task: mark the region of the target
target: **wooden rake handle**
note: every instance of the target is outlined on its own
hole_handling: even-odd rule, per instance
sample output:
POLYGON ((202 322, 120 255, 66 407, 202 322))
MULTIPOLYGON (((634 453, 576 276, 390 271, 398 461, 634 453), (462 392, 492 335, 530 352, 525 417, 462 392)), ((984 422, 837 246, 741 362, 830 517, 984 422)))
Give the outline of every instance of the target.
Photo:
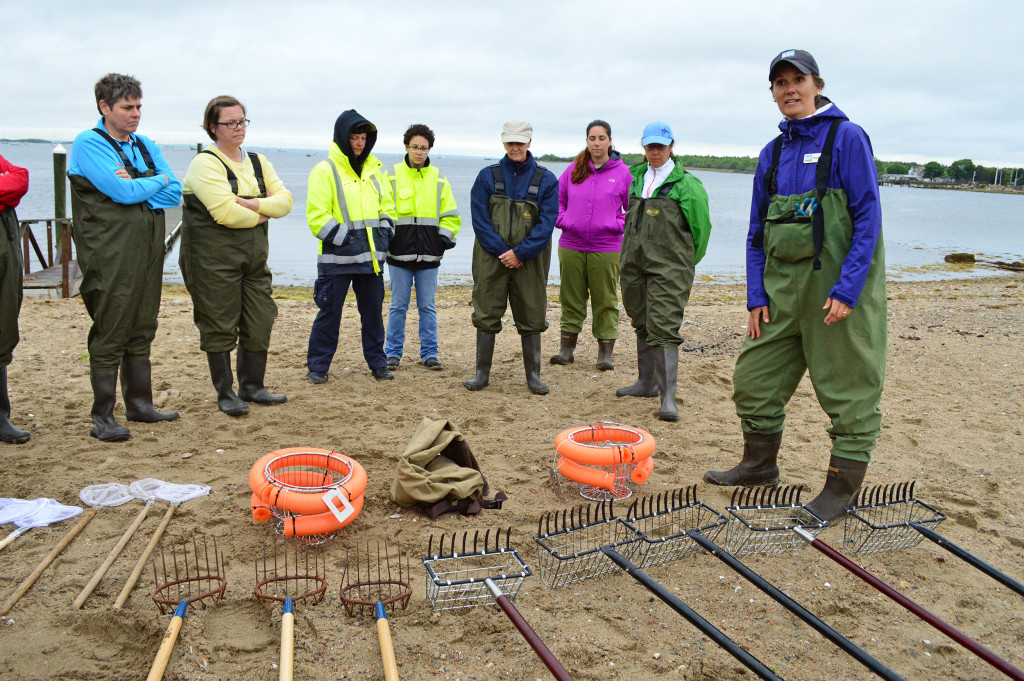
POLYGON ((130 540, 135 532, 144 520, 153 502, 148 500, 143 508, 90 580, 73 602, 73 609, 80 609, 98 585, 120 553, 130 540))
POLYGON ((88 524, 95 516, 97 512, 94 508, 84 513, 81 519, 63 538, 60 542, 40 563, 8 599, 0 610, 0 616, 5 616, 30 588, 46 569, 70 543, 88 524))
POLYGON ((136 565, 119 595, 113 607, 117 610, 121 609, 130 596, 151 554, 158 544, 177 507, 177 504, 170 504, 160 524, 155 531, 153 536, 140 557, 136 565))
POLYGON ((177 607, 147 677, 147 681, 161 681, 166 668, 182 625, 187 607, 187 601, 181 601, 177 607))

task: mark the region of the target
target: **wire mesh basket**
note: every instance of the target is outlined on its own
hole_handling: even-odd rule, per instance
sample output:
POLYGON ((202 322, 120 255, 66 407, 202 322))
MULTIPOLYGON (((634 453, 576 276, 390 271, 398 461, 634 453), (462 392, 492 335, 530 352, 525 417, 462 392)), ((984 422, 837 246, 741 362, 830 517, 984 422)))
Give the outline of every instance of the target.
POLYGON ((461 552, 458 552, 458 534, 452 534, 446 554, 445 549, 445 534, 441 535, 437 554, 433 553, 433 535, 428 542, 428 556, 422 559, 426 570, 426 595, 435 610, 442 611, 496 603, 496 599, 484 581, 491 580, 509 600, 514 600, 526 577, 533 573, 516 549, 510 547, 510 529, 505 531, 505 545, 501 546, 501 529, 495 533, 493 546, 488 529, 483 536, 481 549, 479 531, 474 533, 472 546, 468 545, 469 532, 461 534, 461 552))
POLYGON ((591 506, 580 506, 568 511, 546 513, 539 519, 538 532, 535 541, 538 547, 538 570, 542 580, 549 588, 556 588, 575 583, 617 570, 617 566, 599 549, 606 546, 613 548, 628 559, 634 560, 639 547, 639 534, 622 519, 614 517, 613 502, 603 502, 594 506, 591 520, 591 506))
POLYGON ((849 508, 844 530, 844 544, 851 555, 864 555, 914 547, 922 541, 923 535, 911 527, 911 523, 929 526, 933 529, 947 518, 944 514, 914 497, 915 481, 866 487, 858 492, 849 508))
POLYGON ((736 488, 727 511, 735 520, 727 525, 725 549, 735 556, 784 553, 801 551, 807 544, 792 530, 798 526, 815 537, 829 524, 805 507, 800 501, 803 486, 794 486, 736 488))
POLYGON ((695 530, 713 542, 728 524, 727 517, 697 500, 696 485, 642 498, 633 502, 627 513, 626 524, 640 536, 636 564, 642 568, 658 565, 692 555, 701 549, 688 535, 687 531, 695 530))

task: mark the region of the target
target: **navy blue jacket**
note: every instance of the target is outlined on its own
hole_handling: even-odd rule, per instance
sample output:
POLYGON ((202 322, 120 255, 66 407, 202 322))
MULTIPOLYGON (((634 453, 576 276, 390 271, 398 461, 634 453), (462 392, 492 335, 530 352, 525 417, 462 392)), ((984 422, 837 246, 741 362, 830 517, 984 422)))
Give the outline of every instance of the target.
MULTIPOLYGON (((540 209, 537 222, 527 237, 512 250, 520 261, 525 262, 536 258, 549 246, 558 213, 558 182, 554 174, 547 169, 542 177, 537 200, 540 209)), ((489 199, 495 193, 493 172, 488 165, 480 171, 471 190, 471 210, 472 224, 476 239, 487 253, 497 257, 510 249, 496 233, 488 209, 489 199)), ((526 199, 531 179, 538 164, 531 153, 527 151, 527 159, 521 163, 513 163, 506 154, 499 162, 505 182, 505 192, 511 199, 520 200, 526 199)))
MULTIPOLYGON (((816 164, 805 155, 821 152, 829 128, 835 117, 846 121, 837 130, 829 187, 845 190, 853 223, 852 247, 843 262, 841 276, 831 290, 830 296, 854 308, 862 291, 881 230, 881 209, 877 173, 870 140, 862 128, 850 122, 847 117, 835 104, 830 104, 809 118, 782 121, 779 126, 784 139, 777 177, 778 195, 797 195, 813 190, 816 185, 816 164)), ((773 140, 761 150, 754 179, 749 230, 746 243, 747 309, 768 305, 768 297, 764 289, 763 276, 766 257, 764 251, 751 245, 751 240, 759 225, 759 209, 764 192, 764 176, 771 163, 773 140)))

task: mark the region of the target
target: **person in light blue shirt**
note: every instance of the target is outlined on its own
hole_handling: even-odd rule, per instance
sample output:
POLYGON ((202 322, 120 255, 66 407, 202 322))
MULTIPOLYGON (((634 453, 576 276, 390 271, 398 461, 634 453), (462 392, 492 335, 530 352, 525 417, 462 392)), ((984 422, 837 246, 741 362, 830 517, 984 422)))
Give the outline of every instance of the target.
POLYGON ((160 303, 165 231, 164 209, 178 206, 183 190, 157 146, 148 138, 136 133, 141 117, 141 84, 131 76, 109 73, 95 84, 95 98, 101 118, 96 126, 75 137, 70 156, 68 173, 72 189, 73 237, 83 277, 80 294, 93 321, 88 340, 91 380, 94 396, 91 435, 103 441, 126 441, 131 433, 112 418, 119 367, 127 420, 151 423, 178 419, 178 412, 156 412, 152 399, 150 349, 155 334, 160 303))

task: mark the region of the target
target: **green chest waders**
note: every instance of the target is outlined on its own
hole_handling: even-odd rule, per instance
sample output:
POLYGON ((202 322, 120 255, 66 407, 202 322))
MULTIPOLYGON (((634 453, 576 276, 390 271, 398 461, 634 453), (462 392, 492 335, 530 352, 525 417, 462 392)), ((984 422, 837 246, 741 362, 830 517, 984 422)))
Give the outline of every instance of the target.
POLYGON ((865 284, 857 304, 846 319, 826 327, 823 305, 841 274, 843 262, 850 249, 854 228, 844 190, 827 187, 837 120, 830 132, 818 161, 817 188, 801 194, 782 196, 775 192, 774 177, 778 162, 777 151, 766 178, 766 205, 762 207, 763 227, 752 242, 765 250, 764 286, 769 298, 769 323, 760 325, 761 335, 757 340, 745 337, 734 375, 734 400, 745 432, 771 434, 783 430, 786 405, 807 369, 820 404, 830 417, 834 456, 868 462, 882 422, 879 406, 884 379, 887 332, 884 249, 880 233, 865 284), (811 198, 818 203, 812 216, 800 215, 799 207, 809 205, 811 198))
MULTIPOLYGON (((504 266, 498 258, 484 251, 479 242, 475 242, 472 268, 474 281, 473 298, 473 323, 476 328, 489 333, 498 333, 501 329, 501 319, 507 306, 511 307, 515 324, 520 334, 526 335, 542 333, 546 328, 546 287, 551 255, 550 241, 537 258, 524 262, 522 268, 510 269, 504 266)), ((532 176, 526 199, 516 200, 507 196, 500 166, 495 164, 491 166, 496 188, 489 200, 489 212, 496 233, 510 249, 519 245, 529 234, 538 221, 540 208, 537 199, 545 169, 539 165, 532 176)))
MULTIPOLYGON (((200 348, 207 353, 231 352, 238 343, 245 349, 255 352, 268 350, 273 323, 277 314, 277 307, 272 298, 272 274, 267 264, 269 252, 268 222, 249 228, 228 228, 215 221, 204 204, 194 194, 185 194, 179 262, 184 281, 194 303, 194 320, 200 332, 200 348)), ((260 194, 241 198, 264 198, 267 194, 262 167, 257 154, 249 152, 260 194)), ((238 196, 238 180, 233 171, 214 152, 205 151, 223 163, 232 193, 238 196)))
MULTIPOLYGON (((151 344, 156 332, 160 301, 165 231, 165 218, 163 209, 150 209, 145 202, 127 205, 117 203, 101 192, 84 176, 69 175, 73 215, 73 236, 77 255, 83 274, 80 294, 93 322, 88 341, 91 369, 104 373, 116 371, 123 357, 148 358, 151 344)), ((119 155, 123 167, 133 179, 156 176, 155 166, 148 151, 139 139, 136 143, 148 169, 142 173, 130 162, 119 144, 100 129, 93 129, 107 140, 119 155)))
POLYGON ((623 305, 638 336, 652 347, 678 347, 683 341, 680 331, 695 272, 695 244, 686 219, 678 202, 667 196, 676 182, 662 184, 654 196, 646 199, 631 197, 626 217, 620 264, 620 277, 623 305))
POLYGON ((19 341, 18 318, 23 298, 22 280, 23 276, 23 264, 20 240, 20 230, 16 213, 12 207, 0 211, 0 221, 2 228, 0 235, 0 367, 6 367, 11 363, 13 352, 19 341))

